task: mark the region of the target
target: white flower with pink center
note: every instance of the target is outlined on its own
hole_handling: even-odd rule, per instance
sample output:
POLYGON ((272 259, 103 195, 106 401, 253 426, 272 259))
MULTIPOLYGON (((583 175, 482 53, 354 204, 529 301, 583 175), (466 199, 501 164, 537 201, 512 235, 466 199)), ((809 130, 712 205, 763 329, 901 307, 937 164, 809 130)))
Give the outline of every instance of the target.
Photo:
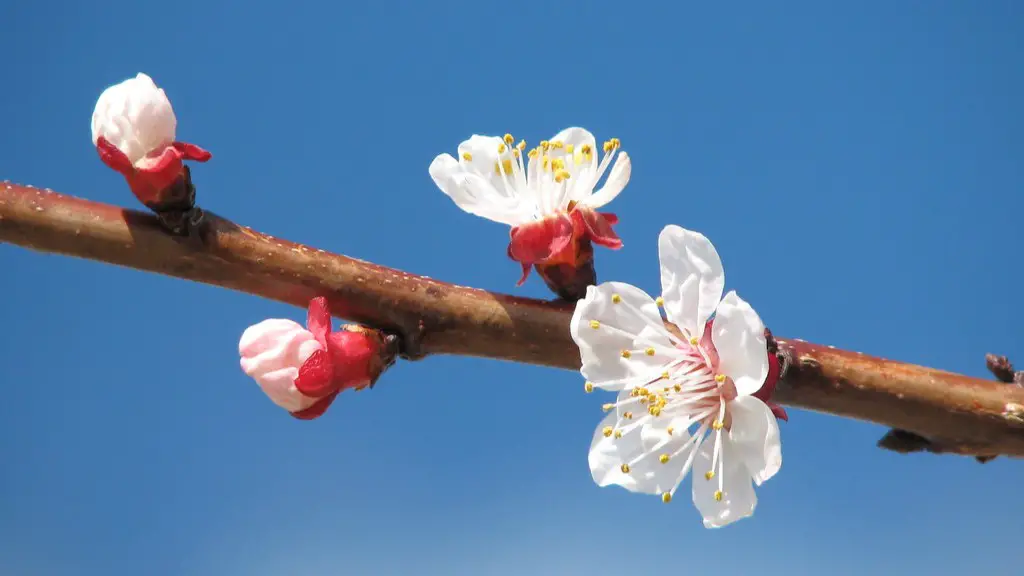
POLYGON ((719 527, 753 514, 757 501, 754 488, 775 475, 781 467, 780 433, 775 414, 765 401, 774 384, 763 324, 756 312, 732 290, 723 299, 724 271, 716 249, 702 234, 668 225, 659 236, 662 294, 657 300, 630 284, 611 282, 589 287, 586 298, 577 303, 571 326, 572 337, 580 348, 586 390, 597 388, 619 392, 616 402, 603 406, 610 413, 596 429, 588 459, 594 480, 600 486, 619 485, 633 492, 658 495, 669 503, 684 478, 693 470, 692 497, 707 527, 719 527), (668 324, 663 319, 660 308, 664 309, 668 324))

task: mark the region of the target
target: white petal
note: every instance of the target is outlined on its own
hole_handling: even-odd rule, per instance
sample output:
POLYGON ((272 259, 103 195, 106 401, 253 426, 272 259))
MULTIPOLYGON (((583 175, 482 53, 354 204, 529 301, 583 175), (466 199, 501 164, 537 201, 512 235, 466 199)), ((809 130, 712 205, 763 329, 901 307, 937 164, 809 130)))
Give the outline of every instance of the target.
POLYGON ((682 473, 693 446, 680 451, 691 439, 687 429, 690 423, 687 418, 669 418, 660 416, 648 419, 641 429, 641 438, 644 452, 648 453, 647 457, 632 468, 631 473, 635 481, 632 491, 640 493, 656 495, 673 491, 684 477, 682 473), (671 457, 663 464, 660 459, 663 454, 671 457), (671 426, 672 434, 667 432, 671 426))
POLYGON ((714 441, 714 436, 710 434, 699 450, 693 469, 693 502, 703 516, 704 526, 708 528, 721 527, 743 518, 751 516, 756 508, 757 498, 749 473, 730 445, 729 441, 724 438, 722 448, 723 468, 709 481, 704 475, 711 470, 714 441), (719 488, 721 478, 722 498, 719 502, 713 497, 719 488))
POLYGON ((707 321, 718 305, 724 288, 724 271, 718 254, 711 242, 701 234, 673 225, 665 227, 659 237, 659 254, 661 270, 662 294, 668 319, 692 337, 701 338, 707 321))
POLYGON ((559 141, 566 145, 570 145, 577 149, 585 145, 589 145, 592 149, 596 147, 596 140, 592 133, 585 129, 580 127, 571 127, 563 130, 550 139, 551 142, 559 141))
POLYGON ((740 395, 749 395, 758 391, 764 383, 769 369, 766 342, 763 323, 755 311, 732 290, 722 300, 718 307, 712 327, 712 339, 720 359, 718 371, 728 376, 733 380, 740 395))
POLYGON ((622 472, 621 466, 639 456, 643 451, 640 431, 640 427, 634 427, 617 439, 614 435, 604 436, 605 429, 610 426, 613 430, 622 428, 615 413, 611 413, 606 416, 597 427, 594 434, 588 457, 589 464, 593 479, 600 486, 618 485, 628 489, 634 489, 637 480, 631 475, 622 472))
POLYGON ((514 226, 526 221, 524 204, 521 197, 511 196, 499 191, 485 178, 468 170, 449 154, 441 154, 434 159, 429 168, 430 175, 439 188, 455 202, 460 208, 469 213, 498 222, 514 226))
POLYGON ((625 283, 610 282, 588 287, 586 297, 577 302, 570 327, 572 337, 579 347, 582 361, 581 375, 597 387, 609 390, 622 390, 626 379, 641 376, 654 378, 661 374, 661 366, 667 362, 664 352, 674 350, 663 329, 659 333, 655 328, 663 325, 655 301, 640 289, 625 283), (655 347, 658 353, 649 357, 643 352, 648 346, 655 347), (623 357, 623 350, 631 351, 629 359, 623 357))
POLYGON ((107 88, 99 97, 91 120, 92 138, 94 145, 101 135, 124 153, 134 165, 151 152, 162 149, 175 140, 176 118, 171 104, 163 90, 157 87, 149 76, 139 73, 136 77, 107 88))
POLYGON ((607 204, 620 194, 628 182, 631 174, 631 161, 629 157, 624 151, 618 154, 603 187, 588 198, 584 199, 582 203, 591 208, 596 209, 601 207, 607 204))
POLYGON ((752 396, 740 396, 730 403, 731 425, 729 437, 737 455, 743 462, 756 484, 760 485, 775 475, 781 467, 782 461, 780 433, 776 417, 765 403, 752 396))

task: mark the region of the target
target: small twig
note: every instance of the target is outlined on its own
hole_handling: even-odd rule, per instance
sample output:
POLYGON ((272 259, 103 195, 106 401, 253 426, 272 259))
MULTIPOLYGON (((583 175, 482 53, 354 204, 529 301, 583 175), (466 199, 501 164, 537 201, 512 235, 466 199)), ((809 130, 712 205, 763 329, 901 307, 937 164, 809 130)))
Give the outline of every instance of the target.
MULTIPOLYGON (((151 215, 20 185, 0 182, 0 240, 35 250, 85 258, 225 287, 304 307, 313 296, 326 295, 334 315, 401 335, 403 353, 413 358, 442 353, 483 357, 578 370, 581 358, 568 330, 573 306, 460 287, 267 236, 208 213, 198 228, 200 242, 186 242, 167 233, 151 215)), ((1024 458, 1024 389, 1017 387, 803 342, 774 337, 785 371, 773 398, 783 404, 877 423, 918 434, 946 453, 988 456, 996 453, 1024 458)))

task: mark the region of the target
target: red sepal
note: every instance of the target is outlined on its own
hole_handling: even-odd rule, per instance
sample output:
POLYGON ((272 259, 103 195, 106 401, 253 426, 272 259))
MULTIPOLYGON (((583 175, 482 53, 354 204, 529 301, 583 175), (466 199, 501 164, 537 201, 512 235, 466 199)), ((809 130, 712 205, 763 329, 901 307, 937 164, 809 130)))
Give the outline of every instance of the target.
POLYGON ((329 310, 329 306, 325 297, 320 296, 311 299, 308 307, 307 318, 307 328, 322 346, 327 347, 327 336, 331 331, 331 315, 329 310))
POLYGON ((123 175, 134 195, 145 205, 160 205, 164 191, 171 187, 183 173, 183 160, 206 161, 212 157, 211 153, 193 144, 174 142, 161 150, 152 152, 140 161, 137 165, 133 165, 128 157, 104 137, 100 136, 96 143, 98 153, 104 164, 123 175))
POLYGON ((305 396, 313 398, 319 398, 324 397, 338 390, 335 382, 333 364, 331 355, 326 351, 321 349, 314 352, 303 364, 299 370, 299 374, 294 383, 297 390, 305 396))
POLYGON ((768 358, 769 368, 765 383, 753 396, 759 399, 767 405, 778 420, 779 419, 788 422, 788 415, 783 407, 771 400, 780 375, 780 367, 776 354, 768 353, 768 358))
POLYGON ((611 213, 600 213, 585 207, 577 206, 570 212, 578 230, 582 229, 590 240, 596 244, 613 249, 620 249, 624 243, 611 227, 618 222, 618 217, 611 213))
POLYGON ((291 413, 292 416, 301 420, 312 420, 322 416, 333 402, 340 391, 336 391, 321 399, 309 407, 303 410, 291 413))

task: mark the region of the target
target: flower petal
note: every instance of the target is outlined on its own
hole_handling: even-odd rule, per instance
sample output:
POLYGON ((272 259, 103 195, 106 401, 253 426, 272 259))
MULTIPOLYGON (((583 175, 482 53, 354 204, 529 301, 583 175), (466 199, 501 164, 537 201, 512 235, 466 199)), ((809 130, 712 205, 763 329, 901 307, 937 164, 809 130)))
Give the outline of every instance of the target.
POLYGON ((627 184, 631 174, 631 158, 624 152, 620 152, 617 156, 609 174, 602 188, 580 202, 593 209, 599 208, 607 204, 620 194, 627 184))
POLYGON ((659 237, 659 254, 661 269, 662 292, 667 318, 691 337, 701 338, 706 323, 718 304, 724 288, 724 271, 718 254, 711 242, 701 234, 673 225, 665 227, 659 237))
POLYGON ((529 220, 533 209, 525 205, 521 198, 498 190, 488 180, 477 174, 469 172, 451 155, 443 154, 436 157, 429 167, 429 172, 436 185, 464 211, 488 219, 513 226, 529 220))
POLYGON ((639 426, 623 427, 616 413, 610 413, 600 423, 594 433, 588 457, 589 466, 595 483, 601 487, 616 485, 632 490, 636 484, 635 477, 622 471, 621 466, 644 453, 639 426), (608 428, 614 431, 620 429, 625 432, 617 439, 614 434, 606 436, 604 431, 608 428))
POLYGON ((730 405, 730 412, 732 419, 729 438, 738 458, 742 460, 756 484, 760 485, 775 475, 781 467, 782 463, 780 432, 776 418, 771 409, 762 401, 752 396, 738 396, 730 405))
POLYGON ((625 283, 610 282, 588 287, 586 297, 578 301, 570 325, 571 335, 580 349, 582 363, 581 374, 597 387, 609 390, 622 390, 629 378, 644 377, 657 378, 661 372, 660 366, 666 362, 662 350, 674 350, 666 333, 655 301, 640 289, 625 283), (650 357, 643 352, 648 347, 654 347, 656 354, 650 357))
POLYGON ((656 417, 647 419, 641 430, 642 449, 649 455, 641 462, 636 464, 631 471, 634 481, 633 492, 656 495, 674 491, 684 477, 684 468, 692 450, 692 445, 687 446, 691 439, 687 429, 691 423, 688 419, 679 417, 675 418, 656 417), (665 463, 661 461, 662 454, 669 457, 665 463))
POLYGON ((712 338, 719 357, 718 371, 731 378, 735 384, 738 394, 749 395, 758 391, 764 384, 768 375, 769 365, 763 323, 755 311, 732 290, 722 300, 718 307, 712 326, 712 338))
MULTIPOLYGON (((570 127, 560 132, 551 138, 550 142, 559 142, 563 145, 559 148, 552 147, 545 153, 552 158, 561 158, 572 175, 567 184, 567 201, 581 202, 592 195, 597 166, 596 157, 596 141, 592 133, 582 127, 570 127), (585 146, 589 146, 592 152, 589 161, 585 159, 582 151, 585 146)), ((565 206, 555 206, 554 209, 563 209, 565 206)))
POLYGON ((706 477, 706 473, 712 470, 713 436, 709 436, 708 440, 702 444, 693 466, 693 502, 703 516, 703 520, 705 528, 715 528, 723 526, 752 515, 756 507, 757 499, 750 476, 741 459, 737 457, 729 441, 723 438, 721 458, 723 466, 709 481, 706 477), (721 500, 715 500, 715 494, 721 488, 721 500))

